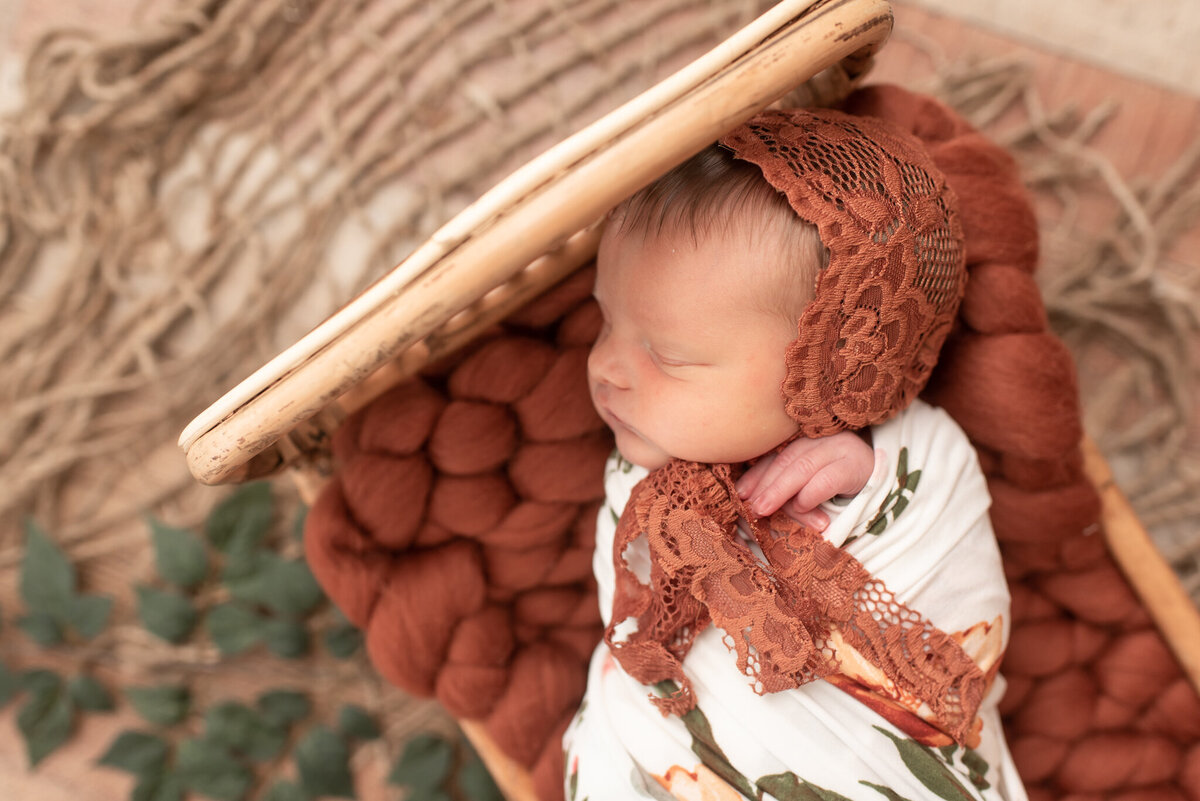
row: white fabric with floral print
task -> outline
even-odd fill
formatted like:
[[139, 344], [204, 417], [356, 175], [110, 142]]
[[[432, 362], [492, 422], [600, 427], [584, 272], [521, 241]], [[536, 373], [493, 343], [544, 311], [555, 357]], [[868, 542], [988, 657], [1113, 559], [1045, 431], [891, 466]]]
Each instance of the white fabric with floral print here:
[[[959, 746], [921, 719], [927, 708], [889, 692], [886, 678], [851, 650], [838, 650], [844, 674], [777, 694], [757, 695], [712, 626], [698, 636], [683, 665], [696, 693], [697, 706], [683, 718], [663, 717], [647, 697], [657, 691], [627, 676], [602, 642], [592, 656], [585, 700], [565, 736], [567, 801], [607, 801], [636, 798], [897, 801], [945, 800], [1024, 801], [1025, 794], [1005, 743], [996, 706], [1005, 686], [995, 670], [1008, 638], [1009, 596], [987, 512], [990, 501], [974, 448], [946, 413], [918, 401], [891, 421], [872, 429], [877, 461], [870, 482], [848, 505], [825, 505], [832, 521], [824, 536], [853, 555], [901, 601], [956, 638], [986, 674], [995, 678], [967, 747]], [[611, 613], [614, 574], [612, 552], [616, 524], [632, 489], [647, 472], [613, 455], [605, 472], [606, 502], [599, 514], [594, 561], [602, 616], [607, 624]], [[639, 554], [627, 553], [636, 572]]]

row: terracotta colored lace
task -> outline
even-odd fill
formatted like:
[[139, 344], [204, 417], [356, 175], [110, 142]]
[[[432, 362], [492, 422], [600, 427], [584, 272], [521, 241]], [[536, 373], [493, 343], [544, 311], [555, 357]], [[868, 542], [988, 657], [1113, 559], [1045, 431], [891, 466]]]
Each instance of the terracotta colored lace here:
[[[697, 634], [711, 622], [723, 629], [738, 666], [762, 693], [791, 688], [839, 671], [833, 633], [883, 671], [899, 690], [926, 702], [945, 731], [962, 742], [987, 687], [983, 674], [956, 642], [900, 602], [854, 558], [779, 514], [767, 526], [744, 509], [731, 485], [731, 466], [673, 462], [647, 476], [635, 489], [618, 526], [614, 555], [617, 574], [613, 618], [605, 637], [626, 672], [647, 684], [672, 678], [682, 689], [656, 703], [667, 713], [681, 714], [695, 703], [681, 665]], [[804, 436], [815, 437], [881, 423], [907, 406], [924, 386], [954, 320], [966, 283], [965, 256], [956, 198], [919, 142], [880, 120], [829, 111], [766, 111], [720, 141], [739, 158], [755, 163], [801, 218], [815, 224], [830, 257], [786, 355], [788, 369], [780, 399]], [[644, 533], [651, 557], [650, 585], [641, 585], [624, 560], [625, 549]], [[765, 560], [761, 562], [736, 532], [738, 517], [748, 520]], [[617, 642], [616, 624], [635, 617], [637, 630]]]
[[954, 320], [966, 283], [965, 254], [955, 195], [920, 143], [880, 120], [833, 111], [766, 111], [720, 141], [738, 157], [758, 165], [771, 185], [784, 195], [800, 217], [816, 225], [823, 243], [829, 251], [829, 265], [819, 275], [814, 299], [806, 308], [787, 356], [788, 371], [783, 388], [788, 414], [800, 424], [802, 434], [811, 438], [880, 423], [907, 406], [924, 386]]
[[[955, 641], [898, 600], [852, 556], [778, 512], [770, 521], [754, 517], [738, 499], [732, 467], [674, 460], [649, 475], [635, 487], [617, 529], [614, 547], [616, 587], [613, 615], [604, 638], [627, 673], [647, 685], [671, 678], [680, 688], [673, 696], [651, 698], [665, 713], [681, 715], [696, 704], [681, 664], [698, 634], [711, 622], [725, 631], [724, 642], [736, 655], [737, 666], [760, 694], [793, 688], [840, 671], [833, 633], [881, 669], [899, 691], [927, 703], [943, 730], [961, 742], [965, 739], [986, 689], [986, 677]], [[625, 552], [644, 533], [652, 565], [648, 584], [642, 584], [626, 562]], [[766, 560], [760, 560], [737, 530], [738, 518], [750, 521], [751, 533]], [[628, 619], [636, 619], [637, 629], [618, 640], [617, 628]]]

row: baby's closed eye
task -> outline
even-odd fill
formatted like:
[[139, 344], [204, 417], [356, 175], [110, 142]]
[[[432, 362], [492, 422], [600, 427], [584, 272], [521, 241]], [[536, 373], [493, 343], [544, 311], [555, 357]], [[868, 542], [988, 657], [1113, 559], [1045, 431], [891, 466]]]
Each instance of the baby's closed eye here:
[[709, 366], [704, 363], [690, 359], [665, 356], [651, 349], [649, 352], [652, 360], [659, 368], [668, 373], [675, 371], [681, 371], [690, 368], [695, 368]]

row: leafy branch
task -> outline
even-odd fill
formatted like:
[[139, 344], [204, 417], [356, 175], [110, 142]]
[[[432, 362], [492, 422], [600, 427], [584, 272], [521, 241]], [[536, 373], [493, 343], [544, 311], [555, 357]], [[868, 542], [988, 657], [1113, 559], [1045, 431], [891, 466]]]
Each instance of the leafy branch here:
[[[188, 792], [219, 801], [306, 801], [320, 797], [355, 797], [351, 758], [358, 746], [381, 736], [380, 724], [368, 710], [350, 703], [340, 707], [335, 724], [313, 720], [313, 700], [303, 692], [282, 687], [262, 693], [252, 704], [226, 698], [198, 710], [188, 684], [131, 685], [113, 693], [86, 670], [70, 679], [48, 669], [13, 670], [0, 661], [0, 707], [19, 699], [17, 722], [33, 768], [72, 737], [81, 714], [112, 711], [119, 702], [130, 705], [146, 725], [118, 733], [97, 763], [137, 777], [130, 801], [180, 801]], [[172, 647], [205, 643], [227, 660], [260, 646], [279, 658], [296, 659], [311, 653], [316, 634], [329, 655], [343, 660], [361, 651], [362, 633], [328, 603], [299, 552], [304, 512], [295, 519], [291, 537], [271, 538], [274, 510], [268, 484], [251, 484], [239, 490], [215, 508], [200, 533], [146, 518], [156, 574], [133, 586], [137, 621], [152, 637]], [[113, 599], [79, 592], [76, 567], [46, 533], [31, 521], [27, 526], [19, 592], [26, 608], [16, 625], [42, 648], [82, 645], [86, 665], [113, 648], [113, 632], [99, 638], [108, 625]], [[475, 800], [493, 796], [469, 794]]]

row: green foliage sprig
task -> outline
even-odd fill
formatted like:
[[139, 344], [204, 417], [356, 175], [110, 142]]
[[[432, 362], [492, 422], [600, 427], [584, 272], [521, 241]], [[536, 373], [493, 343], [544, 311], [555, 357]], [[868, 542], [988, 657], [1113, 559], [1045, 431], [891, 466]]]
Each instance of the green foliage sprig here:
[[[312, 698], [290, 687], [267, 690], [250, 703], [226, 698], [199, 709], [186, 683], [124, 686], [117, 695], [139, 715], [145, 725], [119, 732], [98, 760], [99, 765], [131, 774], [136, 780], [129, 801], [182, 801], [189, 793], [216, 801], [303, 801], [356, 797], [351, 761], [355, 749], [382, 736], [377, 718], [361, 706], [346, 704], [337, 711], [336, 722], [315, 720]], [[347, 659], [362, 650], [362, 633], [329, 604], [302, 557], [286, 557], [271, 535], [275, 512], [268, 484], [245, 485], [216, 507], [199, 533], [146, 517], [156, 576], [134, 586], [137, 619], [148, 632], [173, 646], [206, 639], [227, 659], [261, 646], [279, 658], [297, 658], [309, 653], [315, 640], [334, 658]], [[35, 524], [27, 523], [20, 591], [27, 610], [16, 625], [42, 647], [60, 647], [94, 639], [108, 626], [113, 599], [79, 592], [77, 570], [61, 549]], [[42, 668], [15, 672], [0, 662], [0, 706], [22, 698], [17, 720], [33, 768], [70, 738], [82, 714], [108, 712], [117, 706], [113, 693], [86, 671], [69, 678]], [[408, 789], [412, 801], [503, 801], [480, 759], [468, 747], [434, 735], [422, 735], [411, 741], [391, 769], [388, 782]], [[302, 540], [303, 509], [292, 526], [294, 540]]]
[[504, 801], [504, 797], [479, 757], [465, 741], [455, 742], [436, 734], [428, 733], [415, 736], [407, 744], [403, 752], [390, 771], [388, 778], [389, 783], [406, 788], [408, 801], [450, 801], [457, 798], [464, 798], [470, 801]]
[[25, 547], [20, 576], [20, 594], [29, 611], [17, 620], [17, 626], [38, 644], [47, 647], [58, 645], [68, 641], [72, 633], [85, 640], [92, 639], [104, 629], [111, 613], [112, 598], [78, 593], [75, 567], [53, 541], [33, 521], [27, 521]]

